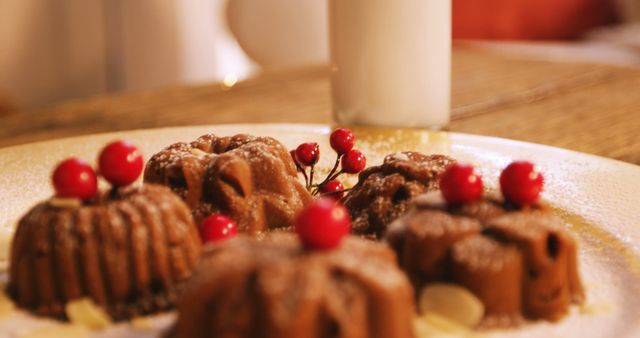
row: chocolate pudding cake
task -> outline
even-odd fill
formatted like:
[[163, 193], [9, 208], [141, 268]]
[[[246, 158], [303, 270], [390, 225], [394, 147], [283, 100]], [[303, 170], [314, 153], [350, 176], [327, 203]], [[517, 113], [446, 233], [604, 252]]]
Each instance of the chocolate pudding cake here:
[[452, 245], [448, 265], [448, 278], [455, 283], [465, 287], [479, 298], [485, 306], [484, 326], [493, 327], [507, 327], [519, 324], [522, 317], [523, 259], [521, 253], [512, 245], [505, 245], [485, 236], [476, 235], [461, 240]]
[[442, 281], [457, 283], [471, 291], [485, 304], [485, 326], [511, 326], [516, 324], [522, 316], [531, 319], [559, 320], [567, 313], [570, 303], [583, 303], [584, 293], [578, 274], [576, 241], [564, 227], [562, 220], [541, 203], [517, 209], [494, 198], [487, 197], [462, 205], [447, 205], [437, 191], [416, 198], [410, 211], [389, 226], [386, 239], [397, 254], [400, 266], [407, 273], [417, 291], [428, 283]]
[[452, 158], [442, 155], [426, 155], [416, 152], [403, 152], [386, 156], [382, 165], [370, 167], [360, 173], [358, 182], [343, 200], [344, 204], [349, 210], [353, 218], [353, 233], [376, 238], [380, 238], [384, 235], [387, 225], [405, 212], [412, 198], [421, 194], [438, 188], [438, 179], [448, 166], [456, 162]]
[[311, 200], [311, 196], [297, 177], [296, 167], [285, 147], [275, 139], [267, 137], [255, 137], [247, 135], [237, 135], [230, 137], [218, 137], [214, 135], [205, 135], [190, 143], [176, 143], [156, 154], [148, 161], [144, 175], [145, 182], [166, 185], [184, 199], [191, 209], [197, 222], [212, 213], [223, 213], [237, 222], [240, 231], [255, 234], [272, 229], [290, 227], [295, 213]]
[[584, 291], [579, 276], [577, 262], [577, 245], [575, 239], [564, 229], [562, 220], [550, 212], [536, 211], [519, 211], [509, 213], [488, 222], [485, 229], [485, 234], [503, 243], [514, 245], [522, 254], [524, 263], [523, 284], [523, 311], [528, 318], [541, 318], [554, 321], [563, 317], [571, 303], [580, 303], [584, 301]]
[[186, 285], [178, 304], [178, 317], [172, 336], [180, 338], [229, 337], [299, 338], [313, 337], [387, 338], [392, 337], [414, 338], [412, 323], [415, 313], [412, 287], [396, 264], [394, 254], [386, 245], [353, 237], [344, 238], [339, 246], [330, 250], [315, 250], [304, 248], [295, 234], [271, 233], [262, 241], [242, 235], [205, 248], [201, 260], [192, 277]]
[[150, 184], [139, 188], [126, 187], [116, 188], [87, 201], [52, 198], [35, 206], [20, 220], [12, 243], [8, 292], [19, 307], [27, 309], [39, 315], [65, 318], [65, 303], [79, 298], [88, 297], [105, 309], [112, 318], [120, 320], [173, 308], [178, 284], [189, 277], [201, 250], [201, 243], [190, 211], [183, 201], [166, 187]]

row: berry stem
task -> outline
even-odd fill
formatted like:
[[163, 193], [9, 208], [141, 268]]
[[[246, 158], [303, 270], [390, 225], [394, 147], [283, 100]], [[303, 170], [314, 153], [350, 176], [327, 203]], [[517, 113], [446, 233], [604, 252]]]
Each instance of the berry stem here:
[[305, 180], [305, 185], [308, 186], [309, 186], [309, 180], [308, 176], [306, 172], [307, 171], [303, 169], [302, 171], [301, 171]]
[[308, 187], [309, 187], [309, 180], [305, 170], [299, 163], [295, 162], [294, 162], [299, 172], [301, 172], [305, 180], [305, 186]]
[[340, 175], [345, 172], [341, 169], [332, 176], [329, 175], [327, 179], [324, 181], [327, 181], [323, 183], [327, 184], [325, 183], [329, 181], [331, 181], [335, 179]]
[[[342, 156], [341, 154], [337, 154], [336, 160], [333, 167], [330, 172], [327, 176], [327, 178], [332, 176], [336, 171], [338, 167], [339, 163], [340, 165], [340, 160]], [[322, 183], [326, 183], [328, 181], [325, 177], [325, 181]]]
[[315, 189], [312, 190], [312, 196], [313, 196], [317, 195], [324, 185], [333, 180], [343, 173], [342, 169], [332, 176], [330, 175], [327, 176], [323, 182], [315, 186]]
[[307, 187], [308, 190], [310, 190], [313, 185], [314, 171], [315, 166], [313, 164], [310, 169], [309, 181]]
[[330, 172], [329, 173], [321, 183], [317, 185], [317, 189], [316, 192], [317, 194], [317, 190], [321, 189], [322, 187], [323, 186], [333, 179], [335, 179], [339, 174], [335, 176], [332, 178], [337, 169], [339, 164], [340, 164], [340, 160], [342, 156], [341, 154], [337, 154], [336, 160], [334, 165]]
[[109, 197], [110, 199], [114, 199], [118, 198], [119, 193], [118, 192], [118, 188], [116, 186], [112, 186], [110, 190], [109, 188]]

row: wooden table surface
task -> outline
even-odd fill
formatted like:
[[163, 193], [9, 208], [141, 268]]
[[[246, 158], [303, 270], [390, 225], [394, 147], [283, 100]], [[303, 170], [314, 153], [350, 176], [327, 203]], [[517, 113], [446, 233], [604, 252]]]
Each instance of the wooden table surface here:
[[[640, 165], [640, 70], [597, 64], [562, 63], [500, 56], [496, 53], [465, 47], [455, 47], [453, 61], [453, 112], [451, 131], [494, 136], [545, 144], [600, 155]], [[328, 68], [323, 66], [268, 72], [238, 84], [229, 89], [217, 84], [166, 88], [150, 91], [113, 95], [70, 101], [48, 108], [0, 117], [0, 147], [41, 140], [110, 131], [144, 128], [201, 124], [285, 122], [316, 123], [331, 123], [331, 115]]]

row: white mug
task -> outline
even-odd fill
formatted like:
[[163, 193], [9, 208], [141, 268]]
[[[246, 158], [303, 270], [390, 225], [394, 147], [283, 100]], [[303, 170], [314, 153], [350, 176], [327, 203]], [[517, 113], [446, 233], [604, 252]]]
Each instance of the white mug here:
[[447, 127], [450, 117], [451, 47], [451, 0], [329, 0], [329, 18], [332, 92], [334, 117], [338, 123], [383, 126], [442, 129]]

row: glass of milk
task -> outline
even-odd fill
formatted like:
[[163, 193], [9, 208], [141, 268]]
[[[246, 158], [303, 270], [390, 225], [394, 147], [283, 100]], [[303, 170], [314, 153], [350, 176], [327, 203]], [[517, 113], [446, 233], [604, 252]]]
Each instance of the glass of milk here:
[[334, 117], [338, 123], [345, 124], [442, 129], [446, 128], [450, 119], [451, 46], [451, 0], [329, 0], [329, 29], [330, 37], [333, 109]]

